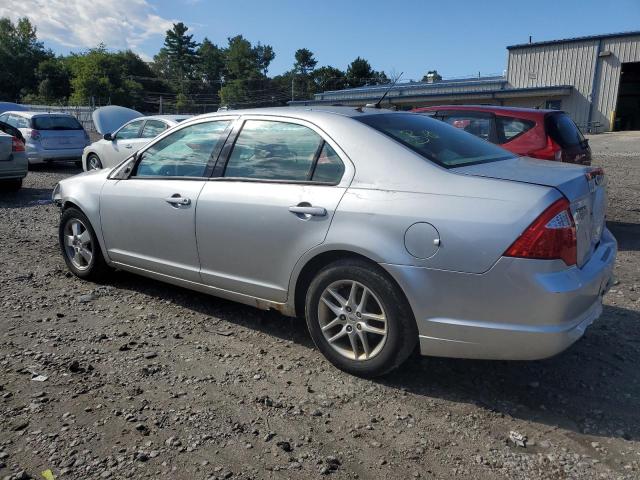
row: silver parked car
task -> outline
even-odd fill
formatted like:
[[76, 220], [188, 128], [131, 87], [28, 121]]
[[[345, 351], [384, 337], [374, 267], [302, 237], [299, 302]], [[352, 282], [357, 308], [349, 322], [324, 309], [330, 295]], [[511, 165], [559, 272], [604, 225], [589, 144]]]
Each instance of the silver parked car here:
[[26, 142], [26, 152], [29, 164], [36, 164], [60, 160], [69, 160], [80, 161], [84, 147], [89, 144], [89, 136], [77, 119], [70, 114], [58, 113], [23, 111], [8, 111], [0, 114], [0, 120], [20, 130]]
[[334, 365], [353, 374], [368, 376], [383, 374], [403, 363], [418, 343], [422, 355], [491, 359], [539, 359], [559, 353], [578, 339], [602, 311], [601, 300], [609, 285], [617, 250], [616, 242], [604, 224], [605, 176], [599, 169], [521, 158], [465, 132], [422, 115], [360, 108], [335, 107], [298, 109], [280, 108], [225, 112], [197, 117], [167, 131], [114, 169], [90, 172], [59, 182], [52, 197], [63, 208], [58, 238], [68, 268], [80, 278], [97, 279], [114, 267], [291, 316], [305, 316], [313, 341]]
[[11, 190], [17, 190], [21, 188], [23, 180], [26, 176], [28, 172], [28, 164], [25, 149], [24, 140], [20, 131], [6, 123], [0, 122], [0, 188]]
[[110, 168], [116, 165], [148, 143], [159, 134], [191, 116], [185, 115], [159, 115], [143, 117], [141, 113], [134, 110], [118, 106], [107, 106], [95, 110], [92, 115], [94, 123], [98, 132], [103, 134], [103, 138], [93, 143], [85, 148], [82, 157], [82, 166], [85, 171], [104, 168]]

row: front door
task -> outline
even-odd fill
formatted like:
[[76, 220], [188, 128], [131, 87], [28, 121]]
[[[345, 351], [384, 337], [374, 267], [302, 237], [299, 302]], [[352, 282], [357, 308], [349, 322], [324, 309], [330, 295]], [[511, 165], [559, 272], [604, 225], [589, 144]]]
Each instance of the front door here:
[[286, 300], [289, 279], [296, 263], [305, 252], [324, 241], [334, 213], [353, 175], [353, 167], [339, 157], [335, 150], [312, 126], [292, 121], [248, 119], [244, 123], [231, 152], [222, 177], [215, 178], [206, 184], [199, 198], [196, 216], [196, 233], [204, 283], [219, 288], [271, 301], [282, 302]]
[[188, 125], [154, 142], [142, 151], [130, 177], [122, 180], [108, 180], [102, 191], [100, 211], [104, 239], [109, 257], [113, 260], [122, 264], [196, 282], [200, 282], [199, 263], [195, 234], [195, 214], [198, 197], [206, 182], [211, 162], [216, 157], [229, 121], [207, 121]]

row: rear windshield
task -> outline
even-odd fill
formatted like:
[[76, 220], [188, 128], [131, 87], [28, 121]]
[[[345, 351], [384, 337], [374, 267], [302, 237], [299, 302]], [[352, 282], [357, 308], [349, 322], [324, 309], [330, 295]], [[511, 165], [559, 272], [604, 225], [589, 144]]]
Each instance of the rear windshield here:
[[391, 113], [387, 114], [375, 114], [355, 118], [411, 149], [425, 158], [446, 168], [451, 168], [514, 158], [513, 154], [497, 146], [445, 123], [420, 114], [404, 113]]
[[578, 128], [568, 115], [561, 113], [548, 115], [545, 120], [546, 130], [551, 137], [561, 148], [565, 148], [582, 144], [586, 140]]
[[37, 130], [81, 130], [82, 128], [81, 124], [73, 117], [67, 116], [42, 116], [33, 118], [33, 128]]

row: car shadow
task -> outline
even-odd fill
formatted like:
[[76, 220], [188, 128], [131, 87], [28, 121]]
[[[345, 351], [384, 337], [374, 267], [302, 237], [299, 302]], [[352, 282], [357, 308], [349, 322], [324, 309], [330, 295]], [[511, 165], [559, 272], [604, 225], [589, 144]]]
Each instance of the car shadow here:
[[0, 208], [9, 208], [13, 209], [22, 208], [29, 208], [40, 205], [44, 205], [53, 203], [51, 199], [52, 188], [41, 188], [23, 187], [16, 191], [12, 191], [4, 189], [0, 189]]
[[617, 240], [619, 250], [624, 251], [640, 251], [640, 224], [614, 221], [608, 221], [607, 226]]
[[54, 162], [30, 165], [29, 166], [29, 171], [40, 172], [44, 173], [65, 174], [75, 175], [83, 172], [82, 168], [75, 165], [75, 161], [61, 161], [59, 162]]
[[[640, 312], [613, 306], [605, 306], [602, 317], [588, 329], [586, 335], [564, 353], [547, 360], [523, 362], [469, 360], [426, 357], [415, 354], [397, 370], [383, 377], [371, 381], [427, 398], [439, 398], [458, 403], [469, 403], [488, 410], [513, 417], [594, 436], [640, 440], [640, 417], [637, 413], [640, 394]], [[308, 333], [304, 320], [285, 317], [277, 312], [266, 312], [222, 299], [176, 287], [167, 288], [165, 284], [120, 271], [111, 283], [116, 287], [135, 291], [177, 304], [185, 308], [281, 339], [295, 342], [311, 350], [315, 347]], [[209, 332], [208, 328], [203, 323], [203, 332]]]

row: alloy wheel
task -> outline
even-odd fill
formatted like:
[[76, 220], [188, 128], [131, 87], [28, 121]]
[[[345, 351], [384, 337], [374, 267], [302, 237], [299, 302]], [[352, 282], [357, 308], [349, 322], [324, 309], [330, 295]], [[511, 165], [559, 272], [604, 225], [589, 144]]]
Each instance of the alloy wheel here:
[[99, 159], [94, 154], [87, 159], [88, 169], [89, 170], [97, 170], [102, 168], [102, 166]]
[[321, 296], [318, 308], [318, 317], [322, 333], [331, 347], [341, 355], [352, 360], [360, 361], [372, 359], [382, 350], [386, 341], [388, 332], [387, 317], [381, 302], [373, 292], [360, 282], [349, 280], [341, 280], [332, 283], [326, 287]]
[[64, 233], [64, 241], [65, 253], [75, 268], [81, 271], [87, 270], [90, 266], [93, 258], [94, 247], [91, 235], [84, 223], [77, 218], [73, 218], [65, 224]]

